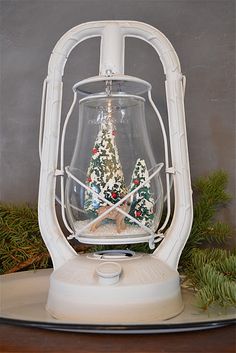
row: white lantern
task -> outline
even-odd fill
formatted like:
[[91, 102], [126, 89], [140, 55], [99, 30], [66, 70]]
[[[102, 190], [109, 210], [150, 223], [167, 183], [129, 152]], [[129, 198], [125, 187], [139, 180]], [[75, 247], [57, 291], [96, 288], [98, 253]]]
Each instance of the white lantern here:
[[[177, 268], [179, 257], [190, 232], [192, 220], [192, 202], [184, 112], [184, 81], [175, 51], [163, 34], [151, 26], [139, 22], [125, 21], [104, 21], [81, 24], [69, 31], [59, 40], [51, 56], [48, 73], [44, 86], [41, 118], [44, 131], [40, 130], [41, 169], [39, 195], [39, 222], [42, 235], [52, 257], [54, 269], [50, 279], [47, 309], [54, 317], [84, 323], [152, 323], [177, 315], [183, 308]], [[139, 38], [151, 44], [160, 56], [166, 76], [166, 88], [169, 122], [169, 143], [161, 116], [151, 97], [151, 85], [147, 82], [124, 74], [124, 38], [129, 36]], [[92, 37], [101, 37], [101, 42], [99, 75], [77, 83], [73, 86], [74, 98], [60, 135], [60, 124], [63, 69], [70, 52], [78, 43]], [[61, 202], [62, 218], [69, 233], [69, 239], [75, 238], [82, 243], [115, 245], [148, 242], [151, 249], [155, 249], [151, 255], [116, 249], [78, 255], [68, 243], [59, 225], [55, 211], [55, 196], [56, 178], [61, 178]], [[157, 161], [151, 146], [146, 124], [145, 107], [147, 99], [156, 113], [163, 136], [165, 154], [164, 161]], [[68, 124], [79, 95], [78, 129], [76, 141], [69, 166], [64, 165], [64, 148]], [[160, 172], [163, 167], [166, 181], [167, 216], [161, 225], [161, 218], [164, 198]], [[170, 175], [172, 175], [174, 188], [174, 213], [171, 224], [167, 227], [170, 217]], [[57, 162], [60, 143], [60, 163]], [[170, 151], [172, 163], [168, 162]]]

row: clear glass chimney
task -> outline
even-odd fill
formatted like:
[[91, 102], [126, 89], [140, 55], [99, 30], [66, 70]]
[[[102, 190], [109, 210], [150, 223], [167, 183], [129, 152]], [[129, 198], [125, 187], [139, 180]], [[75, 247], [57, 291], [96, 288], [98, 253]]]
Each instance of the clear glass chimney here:
[[67, 178], [65, 192], [66, 215], [71, 228], [81, 242], [111, 244], [141, 242], [150, 236], [149, 231], [156, 232], [161, 218], [163, 205], [163, 189], [160, 174], [161, 164], [156, 163], [147, 132], [144, 107], [145, 101], [144, 97], [122, 93], [107, 94], [101, 93], [88, 96], [80, 100], [79, 107], [79, 116], [78, 131], [74, 150], [70, 165], [67, 171]]

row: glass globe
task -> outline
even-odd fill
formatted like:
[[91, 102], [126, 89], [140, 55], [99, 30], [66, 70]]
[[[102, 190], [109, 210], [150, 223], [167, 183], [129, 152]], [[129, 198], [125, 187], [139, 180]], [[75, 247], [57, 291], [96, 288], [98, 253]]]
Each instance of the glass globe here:
[[141, 97], [122, 93], [118, 93], [110, 95], [104, 94], [91, 95], [80, 100], [78, 131], [74, 151], [68, 171], [65, 192], [66, 213], [70, 226], [82, 242], [93, 243], [105, 238], [104, 243], [119, 243], [120, 238], [123, 243], [140, 242], [147, 235], [149, 229], [154, 233], [157, 229], [161, 218], [163, 205], [163, 189], [159, 171], [162, 165], [158, 164], [155, 160], [148, 136], [144, 111], [145, 100]]

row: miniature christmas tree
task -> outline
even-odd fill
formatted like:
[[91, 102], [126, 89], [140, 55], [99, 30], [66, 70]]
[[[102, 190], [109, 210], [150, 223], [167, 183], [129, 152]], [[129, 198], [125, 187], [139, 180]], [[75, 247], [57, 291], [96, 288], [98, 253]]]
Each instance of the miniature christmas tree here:
[[[96, 192], [111, 202], [114, 203], [118, 202], [126, 193], [126, 188], [121, 164], [119, 158], [118, 150], [116, 145], [115, 138], [116, 132], [111, 121], [102, 123], [92, 151], [92, 155], [87, 174], [86, 184]], [[101, 206], [105, 205], [105, 203], [90, 191], [85, 191], [85, 199], [84, 210], [92, 217], [97, 217], [97, 209]]]
[[[154, 200], [151, 193], [150, 182], [148, 182], [134, 194], [134, 198], [132, 202], [129, 214], [135, 218], [141, 223], [146, 226], [150, 228], [152, 226], [154, 217], [154, 209], [153, 211], [154, 204]], [[139, 158], [136, 163], [134, 169], [131, 181], [130, 192], [134, 190], [142, 183], [146, 181], [149, 175], [146, 164], [144, 160]]]

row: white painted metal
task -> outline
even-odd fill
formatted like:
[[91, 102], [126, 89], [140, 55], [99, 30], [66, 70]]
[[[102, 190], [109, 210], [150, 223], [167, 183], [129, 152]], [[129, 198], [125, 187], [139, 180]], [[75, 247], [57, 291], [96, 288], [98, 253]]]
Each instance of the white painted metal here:
[[74, 93], [73, 101], [69, 110], [66, 117], [63, 127], [61, 136], [60, 163], [60, 179], [61, 177], [60, 183], [61, 189], [60, 187], [61, 193], [61, 209], [62, 219], [67, 230], [71, 233], [73, 233], [73, 231], [69, 225], [66, 218], [65, 211], [65, 198], [64, 179], [64, 148], [65, 138], [67, 126], [77, 100], [77, 93], [75, 90]]
[[193, 216], [192, 194], [189, 165], [188, 150], [186, 132], [184, 105], [184, 90], [182, 78], [177, 80], [171, 81], [166, 80], [166, 87], [167, 103], [169, 119], [169, 128], [172, 163], [175, 169], [174, 182], [174, 189], [175, 205], [173, 218], [170, 226], [165, 233], [165, 238], [156, 251], [155, 249], [154, 255], [174, 268], [177, 268], [180, 256], [188, 237], [191, 229]]
[[39, 188], [38, 213], [39, 223], [41, 234], [52, 258], [54, 268], [57, 268], [69, 260], [76, 256], [76, 253], [66, 240], [58, 222], [55, 209], [55, 196], [56, 178], [55, 173], [57, 164], [60, 124], [61, 103], [62, 87], [62, 82], [56, 79], [56, 72], [50, 72], [47, 91], [45, 115], [44, 131], [41, 161], [40, 181]]
[[106, 73], [111, 73], [112, 75], [117, 74], [124, 74], [124, 37], [122, 31], [122, 29], [119, 25], [118, 27], [116, 22], [108, 23], [104, 28], [103, 33], [101, 38], [100, 55], [100, 66], [99, 75], [104, 76], [108, 75]]
[[46, 96], [47, 82], [47, 78], [46, 78], [43, 83], [42, 97], [41, 104], [40, 122], [39, 139], [39, 152], [40, 162], [41, 160], [42, 150], [43, 132], [44, 123], [45, 109], [45, 100]]
[[118, 283], [120, 278], [120, 275], [122, 271], [122, 269], [119, 263], [113, 262], [104, 262], [97, 266], [95, 274], [96, 273], [98, 276], [98, 280], [100, 284], [105, 285], [112, 285]]
[[[127, 94], [121, 93], [114, 93], [116, 94], [112, 94], [111, 98], [135, 98], [137, 100], [141, 100], [139, 101], [145, 102], [145, 99], [142, 97], [134, 95]], [[100, 93], [100, 94], [95, 95], [97, 94], [90, 95], [84, 98], [83, 98], [79, 101], [80, 103], [85, 102], [96, 99], [101, 98], [106, 98], [108, 97], [107, 94]], [[156, 167], [155, 165], [154, 168]]]
[[106, 324], [120, 324], [151, 323], [173, 317], [178, 314], [183, 310], [183, 306], [179, 284], [179, 276], [177, 272], [164, 264], [162, 261], [151, 255], [138, 254], [137, 256], [127, 257], [113, 256], [112, 262], [121, 268], [121, 272], [115, 284], [109, 284], [101, 278], [98, 274], [101, 264], [111, 263], [111, 259], [106, 259], [88, 256], [89, 255], [80, 255], [78, 259], [70, 260], [59, 269], [53, 272], [50, 278], [50, 287], [47, 305], [47, 309], [54, 317], [70, 322]]
[[[48, 70], [44, 130], [41, 165], [38, 208], [39, 214], [39, 222], [41, 233], [51, 255], [54, 266], [54, 271], [51, 277], [47, 308], [54, 316], [62, 318], [73, 318], [78, 322], [98, 323], [102, 316], [106, 323], [131, 322], [149, 322], [155, 319], [166, 319], [179, 313], [182, 309], [182, 303], [179, 284], [179, 277], [176, 269], [180, 255], [191, 229], [192, 219], [192, 201], [186, 132], [183, 100], [184, 96], [184, 79], [181, 73], [178, 57], [169, 41], [160, 31], [144, 23], [133, 21], [102, 21], [82, 24], [71, 29], [57, 43], [50, 58]], [[115, 285], [105, 286], [97, 283], [97, 279], [94, 272], [99, 264], [98, 259], [90, 260], [85, 256], [78, 256], [66, 240], [57, 220], [55, 209], [55, 187], [57, 170], [59, 139], [62, 92], [62, 78], [65, 64], [70, 53], [75, 46], [85, 40], [94, 37], [101, 37], [100, 74], [105, 76], [108, 70], [118, 75], [122, 75], [124, 71], [124, 37], [134, 37], [145, 41], [151, 45], [159, 55], [166, 75], [166, 93], [167, 99], [172, 166], [174, 183], [175, 205], [173, 220], [161, 244], [152, 255], [146, 255], [142, 258], [132, 258], [122, 264], [122, 272], [119, 282]], [[111, 35], [107, 32], [110, 27]], [[120, 55], [116, 56], [119, 51]]]
[[146, 92], [151, 89], [151, 84], [146, 81], [132, 76], [116, 74], [112, 76], [96, 76], [85, 79], [76, 83], [73, 87], [73, 91], [79, 91], [79, 93], [88, 95], [89, 94], [95, 94], [104, 90], [105, 84], [107, 82], [112, 81], [112, 90], [115, 94], [116, 83], [118, 82], [122, 84], [122, 91], [128, 94], [136, 95], [140, 95]]

